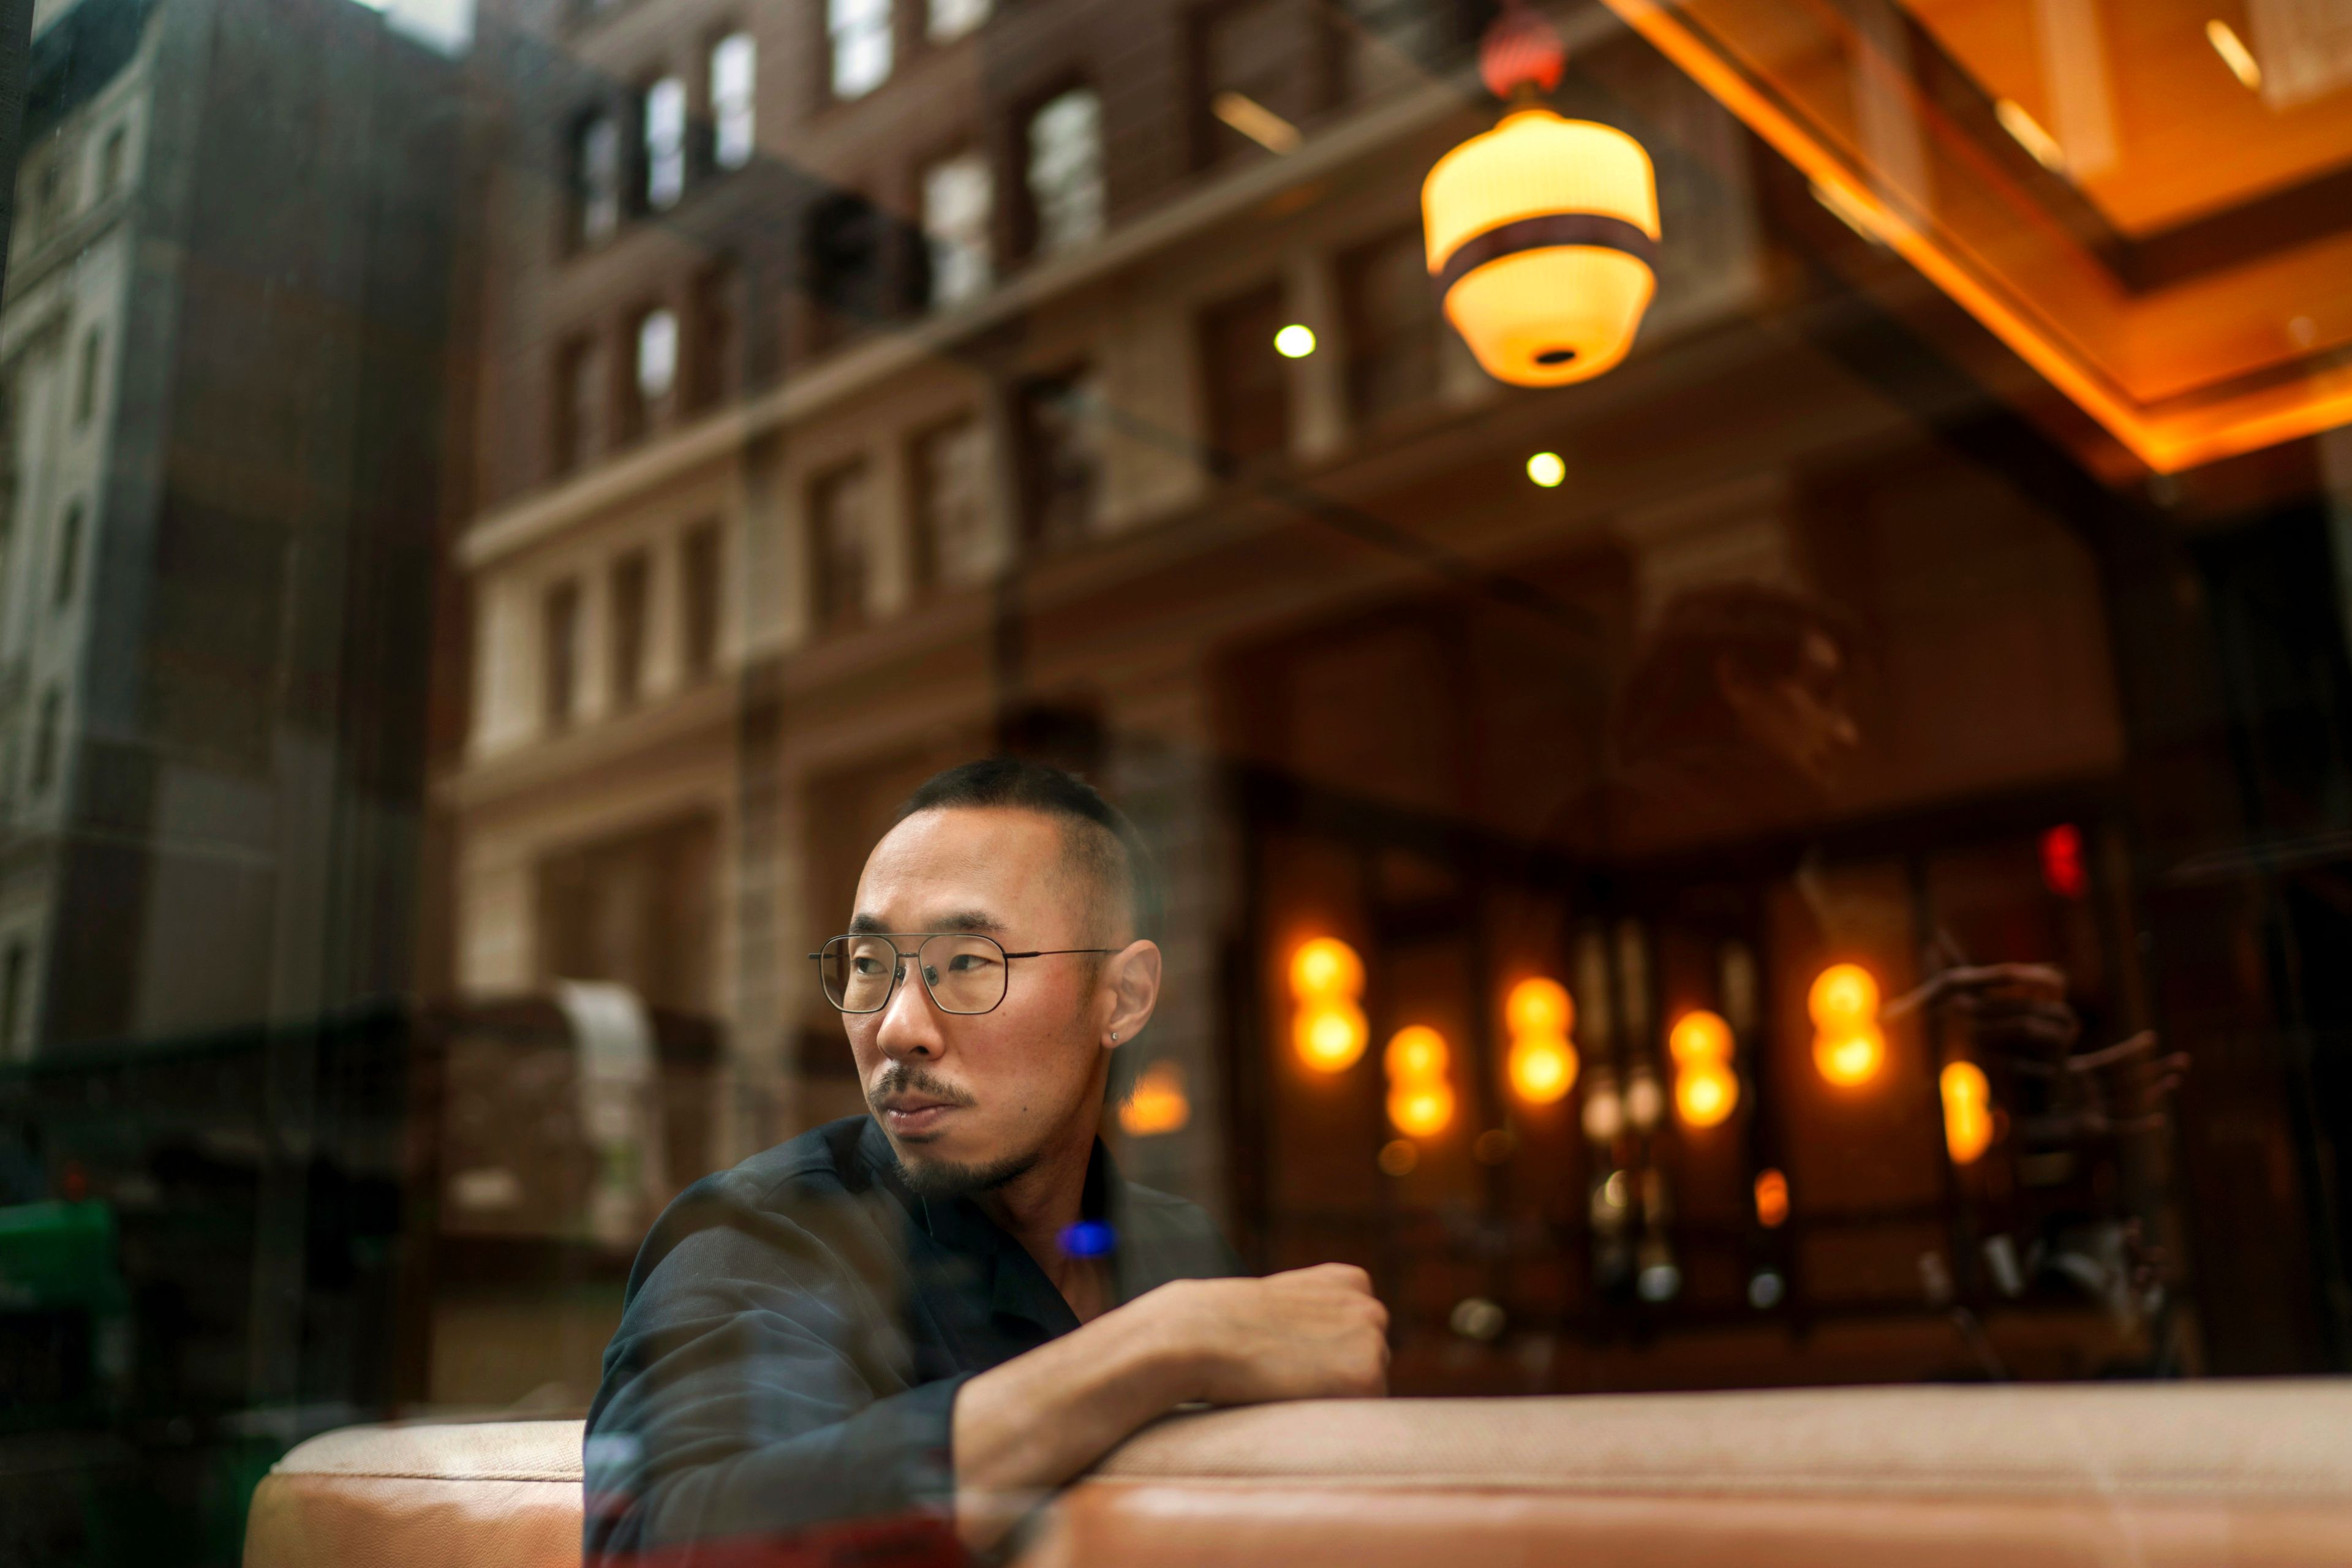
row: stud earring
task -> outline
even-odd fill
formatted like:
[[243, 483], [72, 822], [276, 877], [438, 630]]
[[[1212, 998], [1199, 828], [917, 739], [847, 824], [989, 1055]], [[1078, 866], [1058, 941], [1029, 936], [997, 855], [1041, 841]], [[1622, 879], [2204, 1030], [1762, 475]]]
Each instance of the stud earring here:
[[1114, 1031], [1109, 1036], [1110, 1040], [1115, 1043], [1118, 1040], [1119, 1037], [1118, 1033]]

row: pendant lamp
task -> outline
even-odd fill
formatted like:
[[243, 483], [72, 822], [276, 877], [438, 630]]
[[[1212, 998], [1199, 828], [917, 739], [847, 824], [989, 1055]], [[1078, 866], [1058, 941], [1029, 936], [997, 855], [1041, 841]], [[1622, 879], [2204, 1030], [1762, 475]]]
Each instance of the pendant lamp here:
[[1539, 101], [1561, 79], [1566, 49], [1552, 27], [1518, 0], [1510, 0], [1482, 42], [1481, 72], [1487, 87], [1509, 105], [1498, 125], [1453, 149], [1429, 172], [1423, 192], [1427, 263], [1448, 317], [1488, 374], [1512, 385], [1564, 385], [1600, 375], [1626, 356], [1654, 288], [1654, 260], [1660, 234], [1654, 169], [1639, 142], [1614, 127], [1562, 118]]

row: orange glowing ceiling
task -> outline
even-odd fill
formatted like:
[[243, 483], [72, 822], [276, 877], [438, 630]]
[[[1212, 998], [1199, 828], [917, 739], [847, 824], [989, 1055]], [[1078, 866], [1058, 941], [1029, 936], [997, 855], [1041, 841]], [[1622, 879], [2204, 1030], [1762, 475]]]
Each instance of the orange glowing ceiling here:
[[1902, 255], [2152, 469], [2167, 473], [2352, 422], [2352, 0], [1906, 0], [1900, 8], [1881, 0], [1605, 0], [1608, 5], [1809, 176], [1827, 205]]

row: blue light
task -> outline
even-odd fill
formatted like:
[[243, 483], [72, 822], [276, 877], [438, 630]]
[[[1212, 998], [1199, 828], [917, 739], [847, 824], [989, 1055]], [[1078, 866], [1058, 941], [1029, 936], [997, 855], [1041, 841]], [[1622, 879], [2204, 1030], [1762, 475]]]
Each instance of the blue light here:
[[1066, 1256], [1073, 1258], [1096, 1258], [1108, 1255], [1116, 1247], [1116, 1234], [1112, 1226], [1101, 1221], [1081, 1221], [1067, 1227], [1060, 1234], [1060, 1245]]

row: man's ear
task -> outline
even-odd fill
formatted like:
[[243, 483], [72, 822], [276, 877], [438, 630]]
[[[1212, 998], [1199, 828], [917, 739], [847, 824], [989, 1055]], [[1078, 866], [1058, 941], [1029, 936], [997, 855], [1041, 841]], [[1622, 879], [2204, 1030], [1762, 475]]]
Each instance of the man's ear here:
[[1123, 1046], [1135, 1038], [1149, 1022], [1156, 1007], [1162, 973], [1162, 954], [1156, 942], [1139, 939], [1106, 959], [1102, 984], [1109, 994], [1109, 1014], [1103, 1026], [1106, 1046]]

